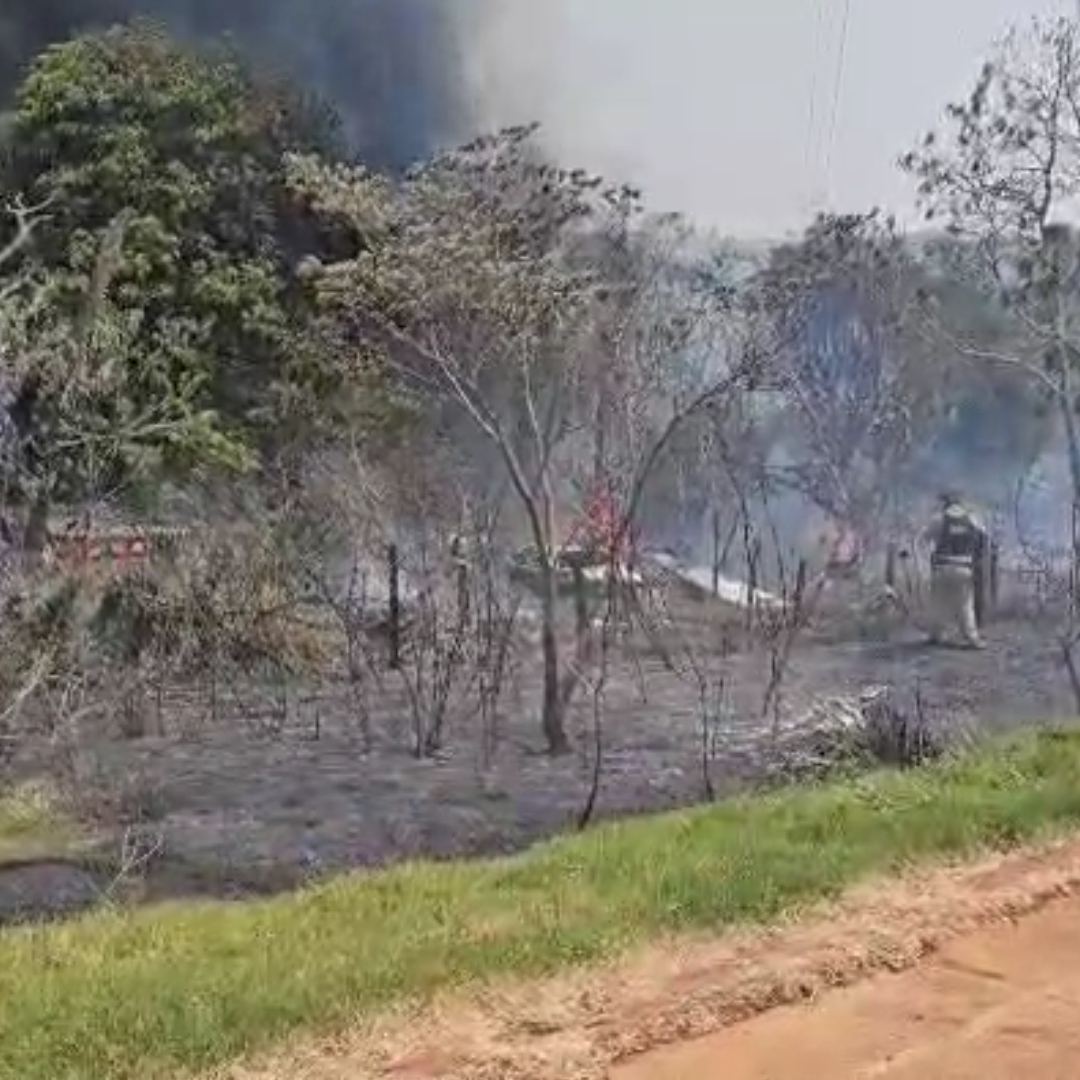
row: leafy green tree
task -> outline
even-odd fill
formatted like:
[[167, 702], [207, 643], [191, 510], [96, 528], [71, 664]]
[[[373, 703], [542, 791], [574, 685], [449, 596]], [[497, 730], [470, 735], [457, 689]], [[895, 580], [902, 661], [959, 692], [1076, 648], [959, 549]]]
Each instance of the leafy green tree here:
[[[46, 209], [27, 255], [11, 269], [30, 289], [15, 289], [25, 309], [7, 315], [21, 326], [27, 355], [57, 338], [81, 343], [83, 362], [106, 369], [118, 394], [108, 403], [99, 396], [84, 425], [123, 429], [125, 418], [154, 416], [154, 424], [136, 424], [142, 434], [136, 458], [117, 452], [95, 470], [105, 489], [124, 486], [138, 460], [141, 479], [188, 476], [196, 466], [242, 468], [289, 433], [288, 420], [305, 413], [305, 395], [327, 390], [327, 372], [306, 329], [312, 314], [309, 294], [288, 273], [299, 249], [316, 241], [285, 195], [282, 164], [286, 150], [335, 151], [333, 119], [281, 85], [259, 81], [228, 51], [201, 51], [178, 43], [153, 26], [135, 23], [51, 46], [35, 63], [20, 90], [8, 129], [0, 187]], [[66, 484], [54, 477], [56, 498], [73, 498], [86, 470], [69, 470]], [[86, 352], [86, 305], [94, 309], [94, 351]], [[39, 408], [30, 423], [48, 424], [48, 398], [38, 395]], [[100, 342], [105, 311], [115, 340]]]
[[227, 461], [234, 452], [209, 411], [201, 410], [184, 386], [156, 399], [146, 396], [136, 322], [109, 302], [106, 296], [113, 257], [123, 234], [124, 218], [118, 217], [105, 237], [96, 260], [91, 287], [75, 302], [68, 295], [62, 316], [53, 303], [56, 282], [46, 274], [30, 272], [6, 282], [0, 314], [0, 374], [6, 398], [4, 488], [7, 499], [28, 509], [25, 542], [31, 553], [41, 550], [47, 514], [54, 503], [75, 504], [89, 495], [121, 492], [131, 497], [165, 474], [164, 458], [191, 474], [209, 464]]

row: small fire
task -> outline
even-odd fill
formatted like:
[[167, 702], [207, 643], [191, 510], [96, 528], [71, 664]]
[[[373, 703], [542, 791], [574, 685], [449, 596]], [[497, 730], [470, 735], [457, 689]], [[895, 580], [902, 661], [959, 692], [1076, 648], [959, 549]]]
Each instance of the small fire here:
[[601, 553], [607, 558], [619, 562], [630, 562], [634, 546], [634, 538], [619, 510], [615, 496], [609, 485], [598, 484], [590, 493], [586, 501], [582, 518], [571, 530], [567, 539], [567, 547], [578, 547]]

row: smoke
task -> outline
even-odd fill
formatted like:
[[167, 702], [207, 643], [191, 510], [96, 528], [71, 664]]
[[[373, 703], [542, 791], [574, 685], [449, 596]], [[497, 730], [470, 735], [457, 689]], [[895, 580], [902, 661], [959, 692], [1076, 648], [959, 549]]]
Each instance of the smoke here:
[[0, 21], [0, 101], [8, 101], [30, 61], [45, 46], [78, 33], [140, 16], [161, 21], [176, 33], [201, 39], [229, 36], [252, 61], [286, 75], [332, 104], [342, 117], [346, 134], [361, 159], [373, 166], [397, 170], [429, 154], [433, 149], [471, 133], [472, 125], [463, 43], [474, 29], [489, 0], [4, 0]]

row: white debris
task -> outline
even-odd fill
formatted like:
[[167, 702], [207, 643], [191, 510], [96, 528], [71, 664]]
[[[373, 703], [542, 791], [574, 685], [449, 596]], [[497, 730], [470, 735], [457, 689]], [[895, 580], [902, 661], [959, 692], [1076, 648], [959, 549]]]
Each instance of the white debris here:
[[743, 609], [753, 606], [758, 609], [779, 611], [784, 609], [785, 603], [782, 598], [762, 589], [753, 588], [746, 582], [721, 573], [716, 576], [710, 567], [685, 565], [668, 552], [650, 552], [644, 557], [646, 561], [679, 580], [683, 584], [689, 586], [699, 599], [714, 599], [722, 603]]

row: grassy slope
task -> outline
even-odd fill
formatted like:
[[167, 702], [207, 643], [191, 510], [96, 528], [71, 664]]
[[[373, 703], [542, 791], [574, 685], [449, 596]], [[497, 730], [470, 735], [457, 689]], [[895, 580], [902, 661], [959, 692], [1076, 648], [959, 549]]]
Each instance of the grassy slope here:
[[920, 859], [1006, 845], [1080, 823], [1080, 733], [1035, 735], [920, 773], [888, 774], [599, 828], [586, 835], [555, 841], [517, 858], [473, 864], [416, 865], [340, 880], [296, 896], [242, 906], [202, 904], [98, 916], [68, 925], [0, 935], [0, 1076], [7, 1080], [143, 1080], [211, 1066], [307, 1026], [337, 1025], [403, 997], [464, 980], [508, 972], [532, 974], [603, 957], [654, 933], [769, 919], [782, 910], [835, 894], [852, 881]]

